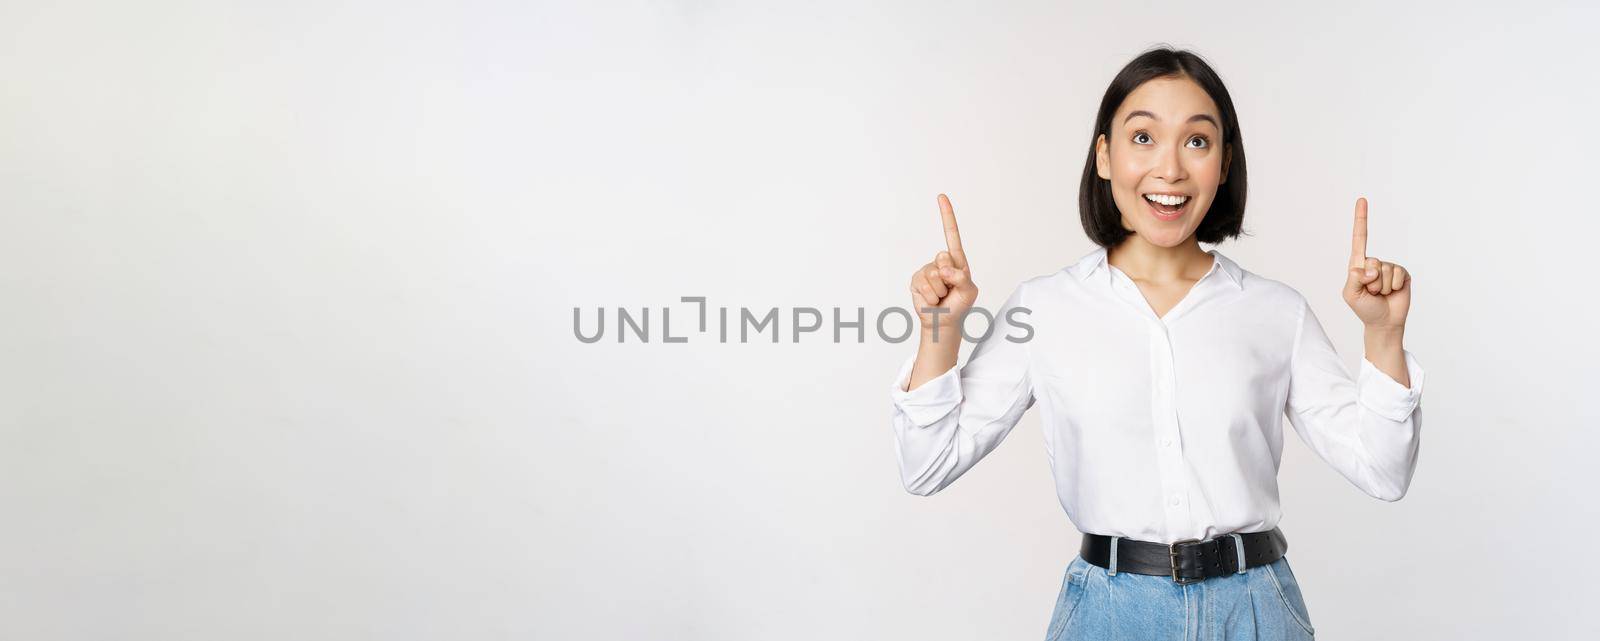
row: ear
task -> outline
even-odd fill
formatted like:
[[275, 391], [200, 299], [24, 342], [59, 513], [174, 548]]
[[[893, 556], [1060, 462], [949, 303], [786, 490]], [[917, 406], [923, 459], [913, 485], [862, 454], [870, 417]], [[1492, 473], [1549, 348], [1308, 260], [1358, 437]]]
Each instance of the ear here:
[[1227, 145], [1222, 161], [1221, 178], [1218, 184], [1226, 184], [1229, 169], [1231, 165], [1231, 160], [1233, 148], [1232, 145]]
[[1096, 167], [1098, 176], [1103, 179], [1110, 180], [1109, 162], [1110, 164], [1107, 140], [1105, 134], [1100, 134], [1096, 140]]

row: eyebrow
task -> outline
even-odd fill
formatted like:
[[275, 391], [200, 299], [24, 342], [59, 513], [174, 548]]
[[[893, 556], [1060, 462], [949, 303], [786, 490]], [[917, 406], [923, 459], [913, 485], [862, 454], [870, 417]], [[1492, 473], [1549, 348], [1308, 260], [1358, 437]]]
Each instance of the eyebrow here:
[[[1214, 127], [1220, 130], [1221, 128], [1216, 119], [1207, 114], [1195, 114], [1188, 119], [1188, 122], [1194, 122], [1201, 121], [1208, 122]], [[1142, 110], [1138, 110], [1130, 113], [1124, 120], [1124, 125], [1128, 121], [1137, 116], [1145, 116], [1157, 121], [1161, 119], [1151, 112]]]

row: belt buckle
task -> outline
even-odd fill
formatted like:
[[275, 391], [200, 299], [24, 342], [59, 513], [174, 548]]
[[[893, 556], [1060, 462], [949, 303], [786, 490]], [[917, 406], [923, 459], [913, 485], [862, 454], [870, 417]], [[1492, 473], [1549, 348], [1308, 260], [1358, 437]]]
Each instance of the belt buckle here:
[[1200, 582], [1206, 578], [1203, 573], [1200, 577], [1194, 578], [1181, 577], [1179, 573], [1178, 560], [1180, 553], [1177, 549], [1178, 545], [1186, 543], [1198, 543], [1203, 542], [1199, 539], [1185, 539], [1169, 543], [1169, 564], [1171, 568], [1171, 576], [1174, 581], [1179, 584], [1191, 584]]

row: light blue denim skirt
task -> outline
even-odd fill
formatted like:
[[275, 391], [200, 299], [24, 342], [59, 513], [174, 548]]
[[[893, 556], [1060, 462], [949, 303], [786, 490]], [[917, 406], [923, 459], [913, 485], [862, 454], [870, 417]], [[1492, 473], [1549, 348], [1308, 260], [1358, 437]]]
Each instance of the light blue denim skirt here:
[[1046, 633], [1046, 641], [1092, 640], [1099, 641], [1168, 641], [1302, 640], [1314, 638], [1314, 630], [1301, 590], [1285, 555], [1272, 563], [1248, 568], [1242, 573], [1213, 577], [1191, 584], [1177, 584], [1171, 577], [1121, 572], [1110, 574], [1107, 569], [1091, 564], [1079, 555], [1069, 564]]

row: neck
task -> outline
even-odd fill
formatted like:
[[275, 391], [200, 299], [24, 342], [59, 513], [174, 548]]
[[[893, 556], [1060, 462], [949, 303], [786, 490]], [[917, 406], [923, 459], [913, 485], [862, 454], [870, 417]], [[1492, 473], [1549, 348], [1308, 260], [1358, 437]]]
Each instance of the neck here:
[[1107, 261], [1136, 281], [1156, 283], [1168, 283], [1199, 280], [1211, 268], [1214, 260], [1211, 254], [1200, 248], [1198, 241], [1192, 235], [1182, 243], [1169, 247], [1154, 245], [1138, 234], [1133, 234], [1120, 244], [1108, 251]]

